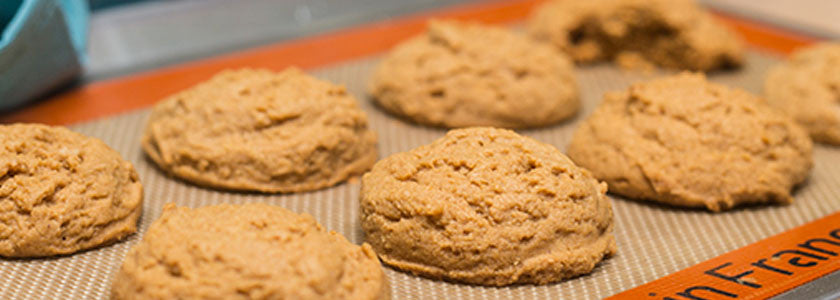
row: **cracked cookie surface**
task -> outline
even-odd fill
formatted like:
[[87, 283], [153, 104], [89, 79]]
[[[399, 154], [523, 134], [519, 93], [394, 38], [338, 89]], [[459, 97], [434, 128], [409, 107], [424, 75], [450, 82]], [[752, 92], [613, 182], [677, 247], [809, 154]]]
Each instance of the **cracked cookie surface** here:
[[475, 284], [499, 286], [522, 283], [544, 284], [588, 273], [604, 258], [612, 255], [616, 250], [613, 232], [613, 215], [610, 201], [605, 195], [606, 185], [593, 178], [589, 172], [580, 168], [554, 147], [503, 129], [485, 128], [465, 128], [451, 131], [444, 137], [424, 146], [380, 160], [362, 179], [361, 200], [361, 222], [366, 238], [386, 264], [420, 275]]
[[627, 91], [607, 93], [596, 111], [576, 129], [567, 153], [579, 165], [590, 170], [598, 178], [607, 182], [610, 192], [632, 198], [645, 199], [678, 206], [704, 207], [712, 211], [721, 211], [744, 203], [789, 203], [793, 201], [790, 192], [795, 185], [804, 181], [813, 165], [812, 144], [805, 131], [791, 119], [779, 113], [746, 92], [707, 82], [703, 75], [684, 73], [673, 76], [632, 85]]
[[547, 41], [568, 54], [577, 62], [586, 63], [601, 61], [614, 61], [623, 67], [636, 68], [653, 64], [668, 68], [706, 71], [738, 66], [743, 63], [743, 44], [738, 37], [692, 0], [553, 0], [538, 8], [529, 20], [528, 31], [536, 39]]
[[378, 105], [393, 114], [421, 124], [444, 127], [490, 126], [512, 128], [539, 127], [559, 122], [574, 115], [580, 107], [579, 93], [570, 60], [550, 47], [503, 28], [451, 21], [431, 21], [426, 32], [395, 47], [381, 62], [372, 76], [369, 91]]
[[65, 128], [31, 124], [0, 125], [0, 205], [0, 256], [11, 257], [38, 257], [68, 254], [117, 241], [135, 232], [138, 218], [141, 214], [143, 193], [141, 184], [133, 166], [100, 140], [73, 132]]
[[163, 169], [176, 176], [197, 184], [225, 189], [270, 192], [300, 192], [328, 187], [354, 176], [360, 175], [371, 167], [377, 158], [375, 133], [369, 129], [367, 117], [344, 87], [316, 79], [294, 68], [278, 73], [266, 70], [241, 69], [224, 71], [205, 82], [171, 96], [155, 106], [151, 114], [142, 139], [143, 148], [150, 158]]
[[143, 240], [130, 249], [112, 285], [112, 299], [336, 299], [359, 300], [389, 299], [389, 289], [380, 263], [369, 245], [355, 246], [338, 233], [328, 232], [309, 215], [295, 213], [280, 207], [256, 203], [240, 205], [223, 204], [192, 209], [169, 204], [165, 206], [161, 217], [151, 225]]
[[764, 88], [764, 94], [769, 104], [788, 114], [808, 130], [811, 136], [815, 141], [835, 145], [840, 145], [840, 42], [826, 42], [796, 51], [789, 60], [774, 67], [768, 72]]

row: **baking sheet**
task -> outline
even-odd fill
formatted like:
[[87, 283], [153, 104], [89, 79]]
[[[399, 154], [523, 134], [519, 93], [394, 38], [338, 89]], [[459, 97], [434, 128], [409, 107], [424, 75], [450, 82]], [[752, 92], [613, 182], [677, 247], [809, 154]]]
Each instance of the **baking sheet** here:
[[[464, 285], [426, 279], [384, 267], [394, 299], [600, 299], [671, 273], [785, 230], [840, 210], [840, 148], [816, 145], [814, 150], [815, 166], [807, 183], [794, 194], [796, 201], [788, 206], [756, 206], [715, 214], [700, 210], [687, 210], [634, 201], [612, 196], [615, 218], [615, 234], [618, 246], [617, 255], [601, 263], [592, 274], [544, 286], [527, 285], [499, 288]], [[143, 155], [139, 142], [149, 109], [139, 111], [72, 126], [71, 129], [103, 140], [135, 165], [144, 186], [145, 198], [139, 233], [120, 243], [68, 256], [48, 259], [16, 260], [0, 259], [0, 299], [108, 299], [111, 281], [129, 247], [139, 240], [152, 221], [158, 218], [163, 204], [171, 202], [184, 206], [197, 207], [219, 203], [264, 202], [311, 214], [323, 225], [344, 235], [352, 242], [361, 244], [363, 237], [358, 218], [358, 180], [315, 192], [285, 195], [270, 195], [226, 192], [201, 188], [166, 176]], [[379, 57], [371, 57], [311, 71], [315, 76], [345, 85], [359, 100], [369, 115], [372, 129], [378, 133], [380, 157], [414, 148], [444, 135], [445, 130], [417, 126], [391, 117], [373, 106], [364, 92], [366, 81]], [[625, 89], [631, 83], [663, 75], [619, 70], [608, 65], [580, 67], [577, 72], [583, 103], [582, 111], [572, 120], [548, 128], [518, 131], [564, 150], [576, 125], [594, 109], [605, 91]], [[748, 56], [746, 67], [738, 72], [711, 74], [711, 80], [759, 93], [764, 72], [779, 58], [752, 51]], [[113, 101], [119, 101], [119, 95], [114, 95]]]

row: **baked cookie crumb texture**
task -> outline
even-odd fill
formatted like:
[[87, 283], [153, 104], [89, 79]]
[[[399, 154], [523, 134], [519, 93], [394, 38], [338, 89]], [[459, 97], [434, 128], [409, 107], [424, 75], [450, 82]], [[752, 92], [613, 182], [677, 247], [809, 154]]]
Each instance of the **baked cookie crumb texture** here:
[[768, 103], [791, 116], [800, 124], [806, 128], [815, 141], [835, 145], [840, 145], [840, 42], [825, 42], [794, 52], [788, 61], [778, 64], [769, 71], [765, 82], [764, 93]]
[[141, 214], [143, 193], [141, 184], [132, 164], [122, 159], [120, 155], [98, 139], [87, 137], [64, 128], [32, 124], [0, 125], [0, 205], [0, 257], [39, 257], [68, 254], [110, 243], [121, 239], [135, 232], [138, 218]]
[[344, 87], [316, 79], [294, 68], [278, 73], [267, 70], [244, 69], [223, 71], [207, 81], [170, 97], [155, 106], [150, 117], [142, 139], [143, 148], [150, 158], [163, 169], [178, 177], [198, 184], [225, 189], [270, 192], [300, 192], [328, 187], [354, 176], [360, 175], [371, 167], [377, 158], [375, 133], [369, 129], [367, 117]]
[[608, 93], [594, 113], [575, 131], [567, 153], [578, 165], [591, 170], [595, 177], [608, 183], [610, 192], [632, 198], [647, 199], [677, 206], [704, 207], [712, 211], [719, 211], [748, 203], [789, 203], [793, 201], [790, 192], [795, 185], [804, 181], [813, 165], [812, 144], [805, 131], [791, 119], [777, 112], [757, 98], [743, 91], [708, 82], [703, 75], [685, 73], [633, 85], [625, 91]]
[[112, 299], [316, 299], [381, 300], [390, 298], [389, 289], [379, 261], [369, 245], [355, 246], [337, 233], [325, 231], [310, 215], [300, 215], [279, 207], [262, 204], [231, 205], [225, 204], [192, 209], [168, 204], [159, 219], [152, 224], [142, 241], [130, 249], [112, 284]]
[[421, 124], [444, 127], [491, 126], [511, 128], [538, 127], [555, 123], [573, 116], [580, 107], [577, 83], [574, 77], [572, 62], [564, 55], [551, 48], [504, 28], [452, 21], [431, 21], [426, 32], [397, 46], [383, 59], [372, 76], [369, 91], [378, 105], [393, 114]]
[[743, 43], [738, 37], [692, 0], [553, 0], [538, 8], [528, 22], [528, 32], [537, 39], [549, 42], [572, 57], [576, 62], [585, 63], [601, 61], [614, 61], [625, 67], [645, 67], [644, 60], [666, 68], [707, 71], [739, 66], [743, 63]]
[[445, 137], [410, 151], [396, 154], [380, 161], [362, 178], [361, 201], [361, 224], [368, 241], [386, 264], [418, 275], [475, 284], [497, 286], [522, 283], [545, 284], [591, 272], [598, 262], [616, 252], [616, 246], [613, 234], [613, 215], [610, 201], [605, 195], [606, 185], [593, 178], [589, 172], [576, 166], [556, 148], [508, 130], [478, 127], [452, 130]]

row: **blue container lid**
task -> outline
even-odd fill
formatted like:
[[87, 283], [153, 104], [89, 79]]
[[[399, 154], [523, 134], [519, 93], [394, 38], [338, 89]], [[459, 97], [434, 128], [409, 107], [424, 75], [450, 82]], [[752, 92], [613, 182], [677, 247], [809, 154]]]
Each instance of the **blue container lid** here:
[[7, 109], [40, 96], [76, 77], [81, 73], [81, 64], [86, 61], [85, 48], [87, 35], [89, 12], [86, 0], [0, 0], [0, 51], [0, 109]]

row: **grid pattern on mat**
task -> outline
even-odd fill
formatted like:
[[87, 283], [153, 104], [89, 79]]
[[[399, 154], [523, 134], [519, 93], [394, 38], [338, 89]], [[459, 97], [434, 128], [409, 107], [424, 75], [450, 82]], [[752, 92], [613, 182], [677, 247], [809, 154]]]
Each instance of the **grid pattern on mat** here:
[[[817, 145], [814, 152], [816, 164], [808, 183], [796, 191], [794, 204], [787, 206], [767, 206], [744, 208], [718, 214], [697, 210], [683, 210], [613, 197], [618, 254], [598, 265], [592, 274], [550, 285], [495, 288], [462, 285], [419, 278], [385, 267], [394, 299], [596, 299], [609, 296], [826, 215], [840, 209], [840, 168], [832, 167], [840, 164], [840, 149]], [[144, 157], [138, 142], [148, 114], [147, 109], [74, 126], [73, 130], [102, 139], [135, 165], [145, 188], [144, 212], [140, 222], [140, 232], [124, 242], [65, 257], [30, 260], [0, 259], [0, 299], [107, 299], [111, 280], [129, 247], [137, 242], [153, 220], [159, 217], [162, 206], [170, 201], [183, 206], [196, 207], [218, 203], [264, 202], [311, 214], [326, 227], [345, 235], [351, 242], [361, 243], [363, 238], [358, 219], [358, 181], [310, 193], [287, 195], [268, 195], [224, 192], [197, 187], [164, 175]], [[357, 96], [370, 117], [371, 126], [379, 134], [379, 150], [382, 157], [427, 143], [443, 135], [445, 130], [416, 126], [388, 116], [371, 105], [364, 92], [366, 80], [379, 58], [373, 57], [313, 71], [316, 76], [346, 85], [351, 93]], [[605, 91], [622, 89], [631, 83], [660, 75], [618, 70], [605, 64], [579, 68], [578, 75], [584, 104], [583, 109], [573, 120], [544, 129], [519, 131], [564, 150], [576, 125], [592, 111]], [[735, 72], [709, 75], [712, 80], [759, 93], [765, 70], [777, 59], [760, 53], [749, 53], [746, 69]], [[115, 95], [113, 101], [119, 101], [119, 95]]]

